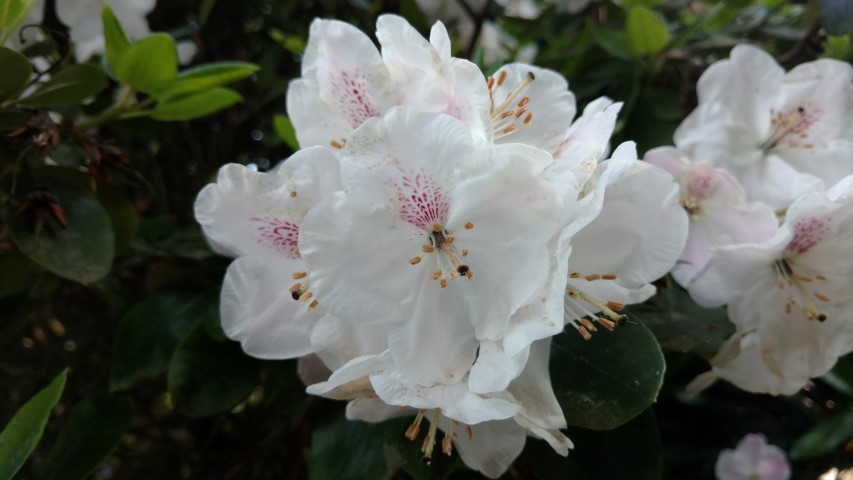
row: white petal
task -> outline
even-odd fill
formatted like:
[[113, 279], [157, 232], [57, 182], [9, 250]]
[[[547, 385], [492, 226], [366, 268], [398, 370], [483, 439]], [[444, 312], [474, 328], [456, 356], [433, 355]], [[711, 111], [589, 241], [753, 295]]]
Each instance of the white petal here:
[[526, 440], [525, 430], [512, 420], [491, 421], [479, 424], [471, 425], [472, 436], [469, 440], [461, 426], [453, 426], [449, 419], [441, 419], [439, 425], [444, 432], [453, 431], [453, 444], [460, 456], [467, 466], [480, 472], [490, 478], [498, 478], [505, 472], [522, 451]]
[[580, 118], [573, 122], [555, 153], [555, 162], [558, 167], [570, 169], [577, 177], [580, 185], [585, 184], [588, 178], [593, 174], [598, 163], [603, 157], [607, 151], [618, 113], [622, 107], [622, 103], [614, 104], [609, 98], [603, 97], [588, 104]]
[[480, 343], [476, 361], [470, 370], [468, 382], [471, 391], [482, 394], [505, 390], [510, 383], [521, 373], [527, 362], [529, 349], [525, 349], [510, 358], [504, 350], [502, 344], [495, 342], [485, 341]]
[[259, 358], [272, 359], [282, 359], [295, 358], [312, 353], [310, 334], [312, 327], [321, 314], [317, 309], [312, 310], [305, 304], [292, 298], [282, 287], [293, 282], [292, 274], [304, 268], [301, 261], [285, 258], [268, 259], [251, 256], [237, 258], [229, 267], [223, 283], [220, 309], [223, 328], [227, 336], [240, 342], [246, 353]]
[[329, 368], [335, 371], [354, 358], [362, 356], [379, 354], [387, 350], [387, 344], [385, 331], [383, 327], [372, 325], [356, 324], [327, 313], [317, 320], [311, 334], [311, 345], [316, 354], [321, 358]]
[[389, 419], [413, 414], [413, 410], [408, 408], [386, 404], [378, 398], [364, 397], [360, 397], [348, 402], [346, 409], [346, 418], [350, 420], [357, 420], [375, 423], [381, 422]]
[[562, 409], [557, 400], [551, 384], [549, 365], [551, 339], [547, 338], [533, 343], [527, 364], [522, 374], [511, 383], [508, 390], [522, 407], [517, 416], [523, 417], [528, 423], [533, 424], [545, 430], [551, 431], [567, 427]]

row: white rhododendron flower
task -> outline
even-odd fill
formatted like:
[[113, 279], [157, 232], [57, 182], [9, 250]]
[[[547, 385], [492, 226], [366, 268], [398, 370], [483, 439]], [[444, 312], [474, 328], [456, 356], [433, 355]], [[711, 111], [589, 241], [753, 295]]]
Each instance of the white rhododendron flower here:
[[223, 285], [221, 307], [223, 327], [228, 336], [240, 342], [247, 353], [260, 358], [293, 358], [312, 353], [311, 328], [324, 312], [309, 289], [306, 268], [298, 247], [299, 231], [305, 216], [313, 205], [340, 188], [338, 161], [328, 148], [318, 147], [298, 152], [273, 173], [262, 173], [234, 163], [221, 168], [217, 183], [206, 186], [196, 200], [195, 215], [212, 245], [220, 252], [237, 258], [229, 267]]
[[784, 223], [772, 238], [762, 243], [732, 245], [718, 248], [704, 271], [696, 278], [691, 294], [700, 305], [712, 307], [728, 303], [729, 318], [736, 324], [736, 332], [712, 362], [713, 370], [696, 382], [701, 387], [714, 378], [722, 378], [746, 390], [776, 394], [794, 394], [811, 378], [822, 375], [831, 369], [839, 357], [853, 350], [853, 291], [848, 284], [853, 276], [853, 175], [844, 179], [825, 193], [809, 193], [800, 198], [788, 209]]
[[523, 145], [506, 145], [477, 149], [467, 126], [448, 116], [397, 107], [381, 118], [364, 123], [352, 136], [340, 153], [344, 191], [324, 200], [309, 213], [301, 229], [299, 249], [307, 263], [310, 282], [329, 312], [359, 323], [388, 322], [388, 342], [396, 364], [409, 378], [423, 385], [459, 382], [476, 357], [477, 339], [500, 339], [512, 314], [532, 298], [549, 269], [547, 242], [560, 226], [563, 204], [574, 200], [564, 193], [575, 179], [569, 174], [546, 178], [542, 172], [553, 160], [545, 152]]
[[715, 466], [715, 475], [717, 480], [788, 480], [791, 475], [791, 468], [783, 450], [776, 446], [767, 444], [765, 437], [760, 434], [747, 434], [738, 444], [735, 450], [728, 449], [721, 451]]
[[741, 243], [757, 243], [768, 239], [775, 234], [778, 224], [776, 216], [771, 207], [755, 202], [747, 203], [744, 191], [733, 176], [723, 169], [700, 163], [690, 163], [687, 157], [673, 147], [660, 147], [645, 153], [644, 160], [665, 170], [675, 177], [681, 189], [680, 203], [687, 212], [690, 222], [688, 239], [679, 261], [671, 273], [678, 283], [690, 290], [692, 279], [702, 271], [712, 256], [712, 250], [720, 246]]
[[678, 128], [674, 136], [675, 145], [695, 161], [725, 168], [734, 175], [743, 186], [748, 200], [764, 202], [776, 210], [784, 210], [800, 195], [806, 192], [822, 190], [853, 171], [853, 71], [849, 63], [827, 59], [802, 64], [787, 73], [766, 53], [755, 47], [743, 45], [733, 48], [729, 59], [715, 63], [704, 72], [697, 86], [699, 105]]
[[556, 162], [561, 168], [571, 170], [578, 180], [578, 185], [584, 185], [593, 174], [599, 163], [605, 156], [609, 147], [609, 140], [614, 129], [617, 116], [622, 106], [622, 102], [616, 103], [606, 97], [601, 97], [589, 103], [585, 108], [581, 116], [573, 122], [565, 133], [558, 147], [553, 153]]

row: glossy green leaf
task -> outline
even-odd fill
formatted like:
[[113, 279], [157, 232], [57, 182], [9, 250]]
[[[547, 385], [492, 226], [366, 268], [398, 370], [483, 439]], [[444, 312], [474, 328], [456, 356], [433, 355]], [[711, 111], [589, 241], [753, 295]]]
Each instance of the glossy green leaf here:
[[401, 469], [416, 479], [445, 478], [445, 474], [454, 467], [455, 457], [449, 459], [437, 449], [430, 466], [423, 463], [420, 449], [422, 440], [410, 441], [403, 435], [414, 417], [405, 417], [376, 424], [348, 420], [340, 414], [335, 420], [320, 426], [314, 430], [309, 464], [310, 480], [345, 478], [352, 480], [368, 480], [386, 478], [394, 478], [395, 473]]
[[613, 430], [597, 431], [570, 427], [566, 433], [576, 446], [567, 457], [558, 456], [546, 442], [538, 440], [529, 440], [524, 454], [530, 458], [533, 469], [538, 479], [607, 480], [620, 479], [643, 480], [660, 480], [663, 475], [663, 465], [662, 444], [655, 417], [651, 410], [647, 410], [629, 422]]
[[112, 264], [114, 249], [114, 239], [109, 217], [98, 201], [85, 191], [73, 187], [56, 185], [50, 188], [49, 192], [55, 195], [67, 221], [67, 227], [63, 228], [50, 213], [40, 215], [33, 210], [26, 214], [19, 215], [14, 207], [8, 206], [3, 210], [3, 218], [21, 252], [34, 262], [57, 275], [84, 284], [94, 282], [107, 274]]
[[32, 68], [28, 59], [21, 54], [5, 47], [0, 46], [0, 65], [2, 65], [3, 73], [0, 77], [0, 102], [12, 98], [22, 91], [28, 82], [32, 74]]
[[129, 426], [132, 414], [130, 401], [126, 397], [112, 396], [98, 396], [83, 400], [74, 407], [64, 428], [50, 450], [36, 480], [79, 480], [87, 477], [116, 447]]
[[631, 51], [638, 56], [649, 56], [659, 53], [669, 42], [670, 38], [670, 34], [666, 24], [660, 15], [654, 11], [644, 6], [637, 6], [632, 8], [629, 12], [626, 24], [626, 30]]
[[17, 103], [30, 107], [45, 108], [51, 108], [79, 104], [82, 100], [97, 94], [107, 87], [108, 83], [106, 76], [100, 68], [89, 64], [80, 64], [67, 67], [51, 77], [48, 81], [40, 85], [36, 91]]
[[158, 103], [151, 117], [162, 121], [180, 121], [193, 119], [211, 114], [242, 101], [242, 97], [234, 91], [220, 86], [201, 92], [168, 99]]
[[120, 59], [130, 46], [130, 43], [120, 23], [109, 5], [104, 5], [102, 12], [102, 18], [105, 46], [105, 57], [110, 70], [114, 70], [118, 64]]
[[110, 378], [110, 389], [115, 390], [126, 389], [141, 378], [151, 378], [165, 371], [169, 364], [175, 351], [193, 327], [211, 317], [218, 321], [218, 304], [216, 295], [206, 292], [173, 291], [155, 295], [136, 305], [123, 316], [118, 330]]
[[845, 411], [821, 420], [810, 429], [794, 443], [790, 450], [789, 455], [792, 460], [804, 460], [819, 457], [830, 453], [839, 448], [848, 441], [853, 440], [853, 411]]
[[22, 22], [36, 2], [36, 0], [0, 0], [0, 34], [0, 45], [4, 44], [10, 33]]
[[177, 51], [172, 37], [164, 33], [159, 33], [147, 37], [130, 46], [125, 50], [116, 64], [113, 72], [118, 80], [137, 90], [147, 93], [155, 94], [164, 90], [171, 86], [177, 79], [178, 63]]
[[646, 325], [654, 334], [664, 350], [670, 351], [695, 353], [705, 358], [710, 358], [716, 354], [724, 340], [734, 333], [734, 325], [730, 322], [725, 308], [706, 309], [696, 304], [684, 289], [670, 279], [666, 286], [659, 289], [657, 295], [644, 303], [628, 307], [629, 315]]
[[19, 409], [0, 434], [0, 480], [11, 480], [39, 443], [51, 412], [61, 396], [67, 379], [67, 371], [63, 371], [46, 387], [33, 397]]
[[299, 144], [295, 133], [295, 129], [287, 116], [279, 114], [273, 116], [274, 127], [277, 133], [287, 146], [294, 152], [299, 150]]
[[205, 331], [204, 325], [196, 326], [178, 348], [173, 356], [169, 367], [168, 384], [172, 399], [177, 409], [191, 416], [207, 416], [227, 411], [246, 399], [258, 381], [258, 371], [256, 362], [250, 357], [243, 353], [238, 343], [231, 341], [216, 342]]
[[105, 209], [109, 216], [114, 234], [115, 242], [115, 251], [120, 252], [127, 248], [135, 237], [139, 227], [139, 215], [135, 206], [127, 197], [125, 194], [115, 187], [101, 185], [98, 190], [97, 199]]
[[663, 355], [655, 338], [645, 326], [634, 320], [610, 332], [600, 329], [588, 342], [573, 332], [563, 333], [553, 338], [550, 365], [553, 388], [566, 416], [569, 425], [598, 430], [613, 429], [629, 421], [655, 402], [662, 383], [665, 367]]
[[259, 69], [257, 65], [245, 62], [217, 62], [203, 65], [185, 70], [179, 73], [176, 82], [165, 91], [156, 96], [162, 99], [177, 97], [188, 94], [196, 93], [216, 87], [222, 86], [246, 78]]
[[609, 54], [617, 58], [624, 60], [633, 60], [635, 57], [628, 43], [628, 37], [624, 32], [597, 26], [591, 21], [587, 23], [587, 27], [592, 34], [592, 38], [595, 43]]

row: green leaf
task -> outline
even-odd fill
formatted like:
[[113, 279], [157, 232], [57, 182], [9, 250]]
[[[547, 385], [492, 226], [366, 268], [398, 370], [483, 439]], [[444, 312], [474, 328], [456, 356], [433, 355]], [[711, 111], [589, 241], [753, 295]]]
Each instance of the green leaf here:
[[8, 38], [8, 34], [12, 32], [22, 22], [36, 2], [36, 0], [0, 0], [0, 34], [0, 45], [4, 44]]
[[132, 414], [131, 404], [127, 398], [115, 396], [100, 396], [84, 399], [73, 408], [69, 419], [50, 451], [37, 478], [39, 480], [78, 480], [87, 477], [116, 447], [129, 426]]
[[222, 87], [216, 87], [205, 91], [173, 98], [159, 102], [153, 111], [152, 118], [163, 121], [180, 121], [193, 119], [211, 114], [242, 101], [242, 97], [235, 91]]
[[442, 454], [438, 445], [430, 465], [424, 465], [420, 449], [422, 440], [410, 441], [403, 435], [414, 417], [396, 419], [376, 424], [348, 420], [341, 414], [333, 421], [316, 428], [313, 432], [309, 462], [310, 480], [318, 480], [336, 478], [346, 478], [352, 480], [366, 480], [395, 478], [394, 475], [400, 468], [416, 479], [446, 478], [445, 473], [452, 469], [454, 460]]
[[120, 23], [109, 5], [104, 5], [102, 12], [102, 17], [105, 46], [105, 55], [108, 67], [111, 71], [115, 70], [121, 58], [131, 45]]
[[229, 410], [247, 398], [258, 382], [258, 373], [255, 361], [243, 353], [238, 343], [231, 341], [216, 342], [206, 334], [204, 325], [198, 325], [180, 345], [173, 356], [168, 372], [168, 384], [172, 399], [177, 409], [189, 415], [198, 417], [212, 415]]
[[628, 307], [629, 316], [640, 321], [651, 330], [664, 350], [695, 353], [705, 358], [709, 358], [715, 355], [725, 339], [734, 334], [734, 325], [730, 322], [725, 308], [706, 309], [696, 304], [685, 290], [669, 278], [666, 286], [660, 289], [656, 295], [645, 303]]
[[53, 408], [59, 400], [63, 391], [67, 377], [67, 370], [61, 373], [45, 388], [33, 397], [19, 409], [11, 420], [0, 434], [0, 480], [10, 480], [20, 468], [39, 443], [50, 414]]
[[853, 398], [853, 362], [850, 361], [853, 356], [847, 356], [839, 359], [831, 371], [820, 377], [820, 379], [848, 397]]
[[[529, 445], [525, 451], [525, 456], [529, 458], [537, 478], [544, 479], [599, 480], [625, 479], [638, 480], [658, 480], [663, 478], [663, 467], [662, 444], [653, 412], [649, 409], [627, 423], [613, 430], [604, 431], [570, 428], [566, 433], [576, 446], [567, 457], [557, 456], [548, 444], [540, 440], [528, 440]], [[613, 452], [619, 452], [618, 461], [614, 461]], [[624, 448], [630, 444], [634, 448]]]
[[584, 341], [580, 335], [570, 332], [557, 335], [552, 345], [550, 368], [553, 386], [569, 425], [598, 430], [613, 429], [629, 421], [655, 402], [662, 383], [665, 367], [663, 355], [657, 342], [651, 332], [642, 324], [630, 320], [627, 324], [609, 332], [601, 329], [588, 341]]
[[158, 33], [145, 38], [130, 46], [124, 51], [114, 68], [114, 73], [117, 79], [135, 89], [150, 94], [161, 92], [171, 86], [177, 80], [178, 62], [177, 52], [173, 38], [166, 33]]
[[4, 272], [0, 277], [0, 298], [20, 292], [30, 287], [41, 270], [32, 262], [17, 251], [6, 252], [0, 255], [0, 272]]
[[[57, 275], [84, 284], [94, 282], [107, 274], [112, 264], [114, 249], [114, 239], [109, 217], [99, 202], [86, 192], [73, 187], [56, 185], [50, 188], [49, 192], [55, 195], [67, 221], [67, 227], [63, 228], [50, 214], [43, 216], [34, 213], [30, 215], [18, 215], [15, 209], [8, 205], [3, 211], [3, 219], [20, 251], [37, 264]], [[26, 221], [24, 217], [30, 217], [31, 221]]]
[[295, 130], [291, 122], [287, 116], [279, 114], [275, 114], [273, 118], [274, 127], [279, 136], [290, 149], [295, 152], [299, 150], [299, 144], [295, 134]]
[[830, 453], [834, 450], [853, 438], [853, 411], [846, 411], [821, 420], [796, 441], [791, 448], [789, 454], [791, 459], [797, 461], [819, 457]]
[[0, 63], [3, 67], [3, 73], [0, 77], [0, 102], [12, 98], [22, 91], [28, 82], [32, 74], [32, 67], [28, 59], [21, 54], [5, 47], [0, 46]]
[[185, 70], [179, 73], [177, 80], [173, 85], [156, 97], [166, 99], [188, 94], [196, 93], [216, 87], [225, 85], [246, 78], [259, 69], [257, 65], [245, 62], [220, 62], [203, 65]]
[[101, 69], [89, 64], [80, 64], [66, 67], [46, 82], [40, 85], [38, 89], [27, 97], [17, 102], [22, 105], [39, 108], [52, 108], [78, 104], [84, 99], [97, 94], [107, 87], [108, 83], [106, 76]]
[[158, 294], [136, 305], [123, 316], [118, 330], [115, 348], [115, 353], [110, 375], [110, 390], [126, 389], [140, 379], [154, 377], [166, 370], [176, 349], [193, 327], [209, 317], [214, 317], [218, 322], [218, 305], [216, 296], [206, 292], [188, 292], [179, 291]]
[[637, 6], [632, 8], [629, 12], [626, 24], [626, 30], [631, 51], [638, 56], [650, 56], [656, 54], [664, 48], [668, 43], [670, 39], [670, 34], [666, 24], [659, 14], [652, 10], [644, 6]]
[[139, 216], [136, 208], [126, 195], [117, 188], [106, 185], [100, 185], [97, 194], [97, 198], [106, 211], [109, 216], [114, 234], [115, 242], [115, 251], [120, 252], [127, 248], [135, 237], [139, 227]]

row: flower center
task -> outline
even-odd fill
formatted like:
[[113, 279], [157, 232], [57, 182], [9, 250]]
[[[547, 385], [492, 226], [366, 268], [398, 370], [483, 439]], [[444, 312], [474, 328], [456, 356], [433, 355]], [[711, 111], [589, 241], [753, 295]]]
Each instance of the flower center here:
[[[421, 450], [423, 454], [423, 460], [428, 466], [431, 462], [431, 457], [436, 443], [438, 423], [440, 416], [440, 409], [435, 409], [432, 413], [429, 430], [424, 439]], [[421, 424], [427, 412], [425, 409], [420, 409], [415, 419], [405, 432], [405, 437], [413, 441], [419, 436]], [[442, 452], [449, 456], [452, 452], [452, 437], [454, 436], [453, 427], [460, 423], [451, 419], [447, 429], [441, 442]], [[465, 425], [464, 430], [469, 441], [473, 436], [473, 431], [469, 425]]]
[[811, 297], [821, 302], [828, 303], [830, 299], [815, 289], [809, 290], [807, 286], [812, 285], [816, 280], [820, 282], [827, 282], [827, 278], [820, 274], [808, 275], [799, 272], [795, 272], [791, 261], [784, 259], [774, 262], [773, 267], [780, 279], [776, 287], [788, 294], [785, 306], [785, 314], [789, 316], [797, 305], [801, 305], [801, 312], [810, 321], [816, 320], [823, 323], [828, 317], [821, 312]]
[[[567, 301], [565, 307], [567, 318], [571, 318], [570, 323], [586, 341], [591, 339], [591, 333], [598, 330], [593, 322], [611, 332], [615, 327], [624, 325], [627, 321], [627, 315], [616, 313], [625, 308], [625, 303], [613, 301], [602, 301], [572, 286], [566, 286]], [[578, 272], [573, 272], [568, 275], [570, 279], [583, 279], [590, 282], [599, 280], [612, 281], [618, 278], [616, 274], [591, 274], [583, 276]], [[601, 313], [596, 314], [589, 310], [584, 303], [592, 305]]]
[[771, 133], [768, 139], [759, 145], [762, 150], [767, 151], [779, 146], [785, 146], [791, 148], [801, 147], [808, 148], [813, 148], [813, 144], [807, 142], [809, 135], [808, 128], [820, 119], [821, 113], [819, 109], [808, 109], [802, 106], [797, 106], [795, 109], [784, 112], [779, 112], [771, 108]]
[[505, 83], [507, 76], [507, 71], [501, 71], [496, 78], [488, 77], [488, 87], [490, 96], [491, 116], [493, 123], [493, 131], [495, 139], [501, 138], [516, 132], [530, 124], [533, 119], [533, 113], [526, 108], [531, 98], [525, 96], [515, 102], [520, 93], [536, 78], [532, 72], [528, 72], [515, 88], [509, 93], [500, 105], [495, 106], [495, 97], [498, 88]]
[[[446, 288], [448, 279], [452, 280], [460, 276], [472, 280], [475, 274], [468, 265], [463, 263], [460, 259], [468, 256], [468, 251], [464, 249], [457, 251], [453, 245], [455, 236], [447, 231], [442, 225], [436, 223], [432, 226], [432, 230], [428, 238], [430, 243], [422, 246], [422, 253], [435, 253], [435, 268], [431, 275], [432, 279], [438, 281], [441, 288]], [[413, 266], [421, 263], [423, 259], [421, 256], [415, 256], [408, 261]], [[464, 227], [469, 230], [474, 228], [473, 223], [467, 222]]]

